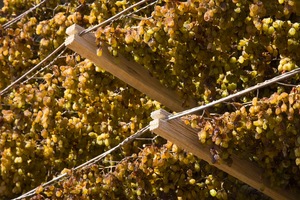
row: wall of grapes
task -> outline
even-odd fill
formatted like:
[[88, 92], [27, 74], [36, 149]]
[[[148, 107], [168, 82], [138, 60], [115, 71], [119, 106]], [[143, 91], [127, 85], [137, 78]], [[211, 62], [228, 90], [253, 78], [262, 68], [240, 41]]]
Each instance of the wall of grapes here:
[[[37, 187], [36, 193], [27, 199], [268, 199], [268, 197], [161, 138], [149, 133], [105, 157], [101, 162], [75, 172], [73, 168], [110, 149], [150, 122], [150, 113], [163, 105], [132, 88], [70, 50], [66, 50], [54, 63], [27, 82], [20, 83], [0, 97], [0, 199], [11, 199]], [[300, 2], [295, 0], [275, 0], [271, 3], [267, 0], [159, 0], [154, 4], [126, 15], [96, 30], [98, 53], [101, 54], [101, 43], [108, 43], [110, 52], [115, 56], [121, 54], [143, 66], [166, 87], [177, 90], [184, 107], [187, 98], [193, 98], [201, 105], [237, 92], [298, 67], [300, 59], [299, 43], [300, 15]], [[272, 185], [283, 188], [300, 187], [300, 102], [299, 75], [287, 80], [209, 109], [202, 115], [192, 115], [181, 118], [185, 123], [199, 130], [199, 145], [210, 145], [219, 150], [217, 155], [211, 156], [216, 162], [230, 162], [230, 154], [235, 153], [258, 164], [264, 171], [263, 177], [271, 181]], [[65, 41], [65, 29], [75, 23], [87, 28], [100, 23], [138, 1], [132, 0], [79, 0], [59, 0], [47, 1], [12, 25], [3, 29], [3, 25], [40, 2], [39, 0], [4, 0], [4, 5], [0, 12], [0, 91], [38, 63]], [[66, 171], [69, 176], [46, 187], [39, 186]]]

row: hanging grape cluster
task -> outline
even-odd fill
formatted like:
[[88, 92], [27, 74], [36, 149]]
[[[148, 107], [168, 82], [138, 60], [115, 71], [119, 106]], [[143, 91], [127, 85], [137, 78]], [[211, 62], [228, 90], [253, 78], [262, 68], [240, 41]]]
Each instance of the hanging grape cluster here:
[[58, 183], [54, 186], [40, 187], [36, 195], [29, 199], [58, 198], [73, 197], [91, 199], [113, 199], [117, 198], [128, 199], [196, 199], [200, 197], [207, 199], [222, 199], [243, 198], [250, 194], [254, 198], [267, 199], [258, 192], [250, 188], [228, 175], [200, 160], [191, 154], [189, 154], [179, 148], [174, 144], [169, 142], [161, 147], [154, 145], [147, 146], [138, 153], [124, 159], [114, 166], [112, 166], [115, 170], [105, 169], [95, 165], [83, 170], [74, 172], [67, 171], [71, 177]]
[[199, 129], [198, 136], [201, 144], [210, 144], [214, 146], [218, 149], [218, 158], [226, 162], [230, 160], [230, 155], [234, 153], [244, 158], [249, 159], [257, 164], [264, 169], [264, 178], [268, 179], [273, 186], [282, 187], [294, 186], [299, 188], [300, 180], [298, 176], [300, 168], [300, 136], [299, 132], [300, 124], [299, 108], [300, 104], [300, 87], [292, 89], [290, 93], [275, 93], [268, 98], [260, 98], [254, 97], [250, 105], [242, 107], [233, 112], [227, 112], [219, 116], [202, 117], [200, 116], [192, 116], [186, 117], [185, 122], [193, 127]]
[[123, 20], [114, 22], [109, 26], [99, 28], [96, 34], [100, 50], [103, 42], [107, 43], [110, 47], [111, 53], [116, 56], [119, 52], [141, 64], [145, 67], [166, 86], [178, 90], [181, 96], [185, 99], [190, 95], [201, 103], [207, 102], [224, 97], [274, 76], [296, 68], [300, 58], [299, 51], [295, 50], [299, 47], [299, 38], [298, 33], [299, 25], [297, 21], [299, 12], [299, 3], [295, 1], [280, 2], [271, 4], [267, 1], [248, 1], [244, 0], [234, 1], [209, 0], [205, 1], [199, 1], [195, 0], [179, 2], [166, 0], [156, 5], [151, 15], [139, 17], [129, 17]]
[[[1, 143], [0, 147], [2, 154], [1, 160], [2, 182], [3, 190], [16, 194], [34, 187], [44, 180], [50, 179], [64, 168], [72, 168], [113, 147], [145, 125], [149, 122], [150, 111], [161, 107], [158, 102], [153, 101], [105, 73], [94, 71], [97, 69], [91, 62], [86, 60], [76, 63], [76, 57], [67, 56], [66, 61], [69, 65], [53, 66], [53, 74], [47, 73], [43, 76], [44, 81], [38, 85], [24, 84], [8, 96], [3, 98], [3, 105], [1, 113]], [[123, 155], [129, 155], [137, 150], [140, 142], [136, 142], [135, 146], [124, 148], [122, 154], [118, 153], [107, 159], [118, 160]], [[12, 182], [11, 176], [15, 177]]]
[[[69, 51], [56, 61], [49, 70], [45, 70], [28, 82], [18, 86], [9, 93], [1, 96], [0, 115], [0, 149], [1, 155], [0, 198], [12, 198], [37, 186], [41, 183], [51, 179], [65, 168], [72, 168], [104, 152], [117, 144], [146, 125], [149, 121], [150, 112], [160, 107], [159, 103], [152, 100], [106, 73], [100, 68]], [[37, 9], [34, 13], [23, 18], [18, 23], [3, 31], [1, 51], [1, 89], [36, 64], [63, 43], [66, 36], [65, 29], [73, 23], [85, 24], [86, 19], [83, 15], [91, 10], [84, 6], [78, 11], [78, 4], [70, 2], [62, 5], [60, 1], [52, 1]], [[118, 160], [127, 155], [137, 152], [141, 142], [136, 141], [134, 146], [123, 147], [123, 151], [105, 158], [108, 166], [110, 160]], [[17, 6], [17, 2], [10, 2], [3, 8], [3, 12], [15, 12], [10, 9]], [[14, 14], [20, 14], [21, 10]], [[108, 13], [105, 17], [112, 15]]]
[[[279, 0], [272, 4], [265, 0], [260, 1], [232, 0], [174, 1], [164, 0], [131, 14], [124, 16], [97, 30], [95, 34], [99, 48], [97, 53], [101, 54], [101, 44], [107, 43], [110, 51], [115, 57], [121, 54], [143, 66], [165, 86], [177, 90], [183, 102], [191, 96], [202, 104], [231, 94], [269, 78], [296, 68], [299, 61], [299, 2], [290, 0]], [[18, 85], [0, 97], [0, 200], [16, 197], [73, 168], [110, 149], [149, 123], [151, 112], [161, 107], [160, 103], [142, 94], [68, 49], [51, 67], [41, 72], [31, 80]], [[153, 145], [142, 147], [145, 141], [137, 140], [104, 158], [99, 164], [79, 171], [69, 171], [66, 179], [44, 188], [40, 187], [32, 199], [92, 198], [179, 199], [211, 198], [226, 199], [261, 199], [265, 197], [260, 193], [173, 145], [160, 139]], [[260, 98], [253, 100], [253, 105], [207, 120], [196, 117], [185, 122], [202, 129], [199, 133], [200, 142], [213, 144], [220, 148], [220, 159], [230, 163], [230, 154], [237, 152], [259, 164], [266, 171], [265, 175], [274, 185], [285, 186], [289, 184], [299, 186], [299, 179], [294, 174], [298, 173], [300, 160], [298, 130], [298, 88], [289, 93], [286, 86], [273, 86], [260, 91], [259, 97], [272, 96], [268, 99]], [[38, 63], [65, 41], [65, 29], [75, 23], [86, 28], [100, 23], [138, 1], [120, 0], [48, 1], [4, 30], [2, 26], [40, 1], [5, 0], [0, 15], [0, 91]], [[226, 109], [233, 110], [231, 106], [220, 105], [213, 110], [221, 113]], [[236, 100], [246, 102], [253, 98], [253, 93], [244, 98]], [[290, 80], [289, 84], [296, 84], [299, 77]], [[273, 169], [274, 163], [279, 164], [279, 168]], [[250, 146], [245, 146], [247, 140], [252, 142]], [[154, 136], [148, 132], [145, 137]]]

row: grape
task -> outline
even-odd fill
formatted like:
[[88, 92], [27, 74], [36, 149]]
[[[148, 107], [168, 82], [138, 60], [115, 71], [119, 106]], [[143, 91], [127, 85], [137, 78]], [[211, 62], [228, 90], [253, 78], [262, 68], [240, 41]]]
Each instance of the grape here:
[[[271, 184], [280, 187], [286, 187], [291, 185], [294, 181], [298, 182], [297, 178], [289, 175], [292, 169], [297, 169], [298, 161], [298, 148], [294, 141], [297, 140], [298, 134], [295, 128], [298, 127], [298, 120], [292, 122], [292, 119], [298, 118], [298, 113], [292, 108], [295, 103], [294, 99], [298, 99], [299, 93], [299, 87], [292, 89], [290, 93], [284, 92], [280, 94], [274, 94], [269, 98], [264, 98], [260, 99], [254, 96], [251, 103], [253, 105], [249, 108], [242, 107], [238, 110], [215, 117], [206, 119], [201, 116], [190, 118], [183, 118], [191, 127], [199, 130], [199, 141], [203, 143], [213, 142], [215, 145], [220, 147], [223, 155], [225, 155], [220, 157], [225, 161], [230, 158], [230, 155], [234, 152], [240, 155], [241, 150], [244, 158], [249, 158], [253, 157], [254, 161], [267, 172], [264, 176], [271, 181]], [[214, 134], [203, 134], [207, 132], [206, 124], [214, 125], [210, 128], [214, 131]], [[282, 169], [275, 169], [272, 167], [276, 164], [283, 165]], [[287, 155], [287, 151], [295, 151], [295, 156]], [[288, 171], [283, 171], [283, 168], [288, 168]], [[195, 121], [197, 121], [197, 125], [192, 125]], [[235, 124], [232, 128], [230, 124]], [[213, 190], [213, 195], [217, 195]], [[285, 179], [285, 182], [279, 180]], [[296, 183], [295, 187], [299, 187]]]
[[[175, 1], [164, 0], [128, 16], [124, 16], [96, 30], [97, 56], [102, 56], [104, 42], [108, 45], [110, 53], [115, 56], [123, 56], [130, 60], [135, 60], [165, 87], [176, 90], [181, 99], [183, 107], [188, 106], [187, 99], [192, 98], [202, 105], [237, 92], [283, 73], [298, 68], [299, 58], [299, 24], [295, 16], [299, 15], [296, 1], [277, 1], [271, 4], [265, 0], [252, 2], [243, 0], [223, 1], [219, 0], [195, 1]], [[90, 61], [67, 50], [60, 58], [28, 82], [18, 85], [0, 97], [0, 149], [1, 153], [0, 198], [11, 199], [50, 180], [66, 168], [71, 169], [108, 150], [150, 122], [150, 113], [163, 105], [120, 81]], [[191, 155], [161, 138], [152, 140], [137, 140], [104, 158], [100, 163], [86, 169], [68, 173], [69, 177], [45, 188], [40, 187], [32, 199], [51, 198], [80, 198], [101, 199], [105, 198], [176, 199], [216, 198], [225, 199], [248, 199], [247, 192], [253, 194], [252, 188], [240, 189], [242, 183]], [[297, 88], [275, 85], [260, 90], [258, 94], [251, 93], [233, 101], [210, 108], [207, 112], [220, 114], [200, 118], [196, 115], [183, 122], [199, 130], [199, 143], [211, 143], [223, 150], [212, 159], [230, 161], [230, 154], [237, 152], [259, 164], [266, 171], [265, 175], [275, 185], [282, 187], [289, 185], [299, 187], [299, 181], [296, 175], [299, 171], [298, 111], [300, 106]], [[65, 29], [75, 23], [86, 28], [100, 23], [138, 1], [69, 1], [63, 4], [59, 0], [48, 1], [6, 29], [1, 28], [0, 67], [0, 90], [4, 88], [38, 63], [65, 41]], [[2, 9], [0, 21], [2, 25], [35, 5], [36, 1], [6, 0]], [[288, 80], [288, 84], [299, 84], [299, 75]], [[153, 137], [152, 133], [146, 133], [144, 137]], [[258, 199], [265, 198], [258, 192]]]

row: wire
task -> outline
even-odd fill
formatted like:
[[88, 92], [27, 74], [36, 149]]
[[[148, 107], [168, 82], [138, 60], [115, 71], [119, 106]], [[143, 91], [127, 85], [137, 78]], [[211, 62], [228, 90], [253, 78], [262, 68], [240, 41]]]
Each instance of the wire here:
[[275, 77], [271, 79], [265, 81], [254, 86], [250, 87], [246, 89], [236, 93], [220, 99], [218, 100], [216, 100], [205, 105], [200, 106], [180, 112], [176, 114], [172, 114], [168, 116], [167, 116], [166, 120], [168, 121], [171, 120], [190, 114], [194, 113], [198, 111], [204, 110], [217, 104], [225, 102], [232, 99], [243, 95], [253, 91], [267, 86], [271, 84], [276, 83], [280, 81], [288, 78], [295, 75], [296, 74], [300, 73], [300, 68], [298, 68], [291, 71]]
[[[271, 79], [259, 84], [223, 98], [212, 102], [205, 105], [186, 110], [177, 114], [172, 114], [168, 116], [166, 120], [170, 120], [178, 118], [198, 111], [203, 110], [212, 106], [229, 100], [243, 95], [250, 92], [267, 86], [290, 77], [296, 74], [300, 73], [300, 69], [297, 69], [275, 77]], [[117, 145], [111, 149], [78, 166], [72, 170], [78, 170], [87, 167], [91, 166], [93, 164], [98, 162], [109, 154], [115, 151], [121, 147], [131, 142], [149, 130], [150, 124], [141, 129], [134, 134], [130, 136]], [[25, 81], [23, 83], [28, 81], [37, 74], [41, 71], [48, 67], [56, 61], [60, 55], [61, 55], [65, 52], [66, 48], [64, 44], [62, 44], [55, 50], [50, 54], [43, 60], [34, 67], [27, 72], [0, 92], [0, 95], [4, 94], [8, 90], [37, 68], [55, 54], [65, 48], [62, 52], [46, 66], [39, 71], [35, 74]], [[150, 0], [144, 0], [132, 5], [121, 12], [120, 12], [112, 17], [97, 25], [84, 30], [78, 34], [80, 35], [84, 35], [122, 16], [126, 12], [140, 5], [145, 3]], [[64, 173], [41, 185], [43, 187], [44, 187], [67, 176], [69, 174]], [[28, 197], [34, 195], [38, 187], [14, 199], [17, 200]], [[45, 0], [31, 9], [18, 16], [17, 19], [22, 17], [33, 10], [46, 1]], [[18, 20], [15, 19], [15, 21], [7, 22], [3, 27], [9, 26]], [[152, 5], [158, 1], [150, 3]], [[136, 12], [125, 15], [128, 16]]]
[[[223, 98], [212, 102], [202, 106], [197, 107], [187, 110], [184, 111], [174, 115], [169, 115], [166, 119], [167, 121], [171, 120], [205, 109], [212, 106], [240, 96], [255, 90], [265, 87], [269, 85], [288, 78], [296, 74], [300, 73], [300, 68], [294, 70], [265, 81], [256, 85], [236, 93]], [[147, 125], [147, 126], [141, 129], [134, 134], [130, 136], [117, 145], [111, 149], [78, 166], [72, 170], [78, 170], [82, 168], [90, 166], [121, 147], [131, 142], [149, 130], [150, 126], [151, 125]], [[67, 173], [64, 173], [45, 183], [41, 185], [42, 187], [46, 186], [67, 176]], [[36, 188], [12, 200], [17, 200], [31, 196], [35, 194], [35, 192], [40, 186]]]
[[[65, 44], [63, 43], [55, 50], [39, 63], [34, 67], [28, 71], [23, 75], [8, 86], [0, 92], [0, 96], [7, 92], [10, 89], [16, 84], [19, 82], [30, 73], [36, 69], [42, 64], [55, 54], [65, 47]], [[44, 0], [40, 2], [40, 3], [26, 11], [18, 16], [12, 20], [4, 24], [3, 27], [5, 29], [19, 20], [26, 15], [34, 10], [47, 1], [48, 0]], [[25, 83], [32, 79], [33, 77], [43, 70], [48, 67], [56, 61], [61, 54], [65, 52], [66, 48], [58, 55], [58, 56], [51, 61], [48, 65], [44, 67], [32, 76], [26, 80], [21, 83]], [[83, 6], [82, 5], [81, 3], [76, 9], [76, 10]]]
[[120, 17], [125, 13], [134, 8], [151, 0], [143, 0], [139, 2], [132, 5], [120, 12], [106, 20], [97, 25], [91, 27], [80, 32], [79, 35], [80, 36], [81, 36], [95, 30], [100, 27]]
[[38, 4], [26, 11], [18, 16], [12, 20], [4, 24], [3, 27], [5, 29], [7, 28], [18, 21], [23, 17], [26, 16], [26, 15], [34, 10], [47, 1], [48, 0], [44, 0], [42, 1]]
[[159, 1], [157, 0], [153, 2], [137, 10], [125, 15], [124, 17], [130, 17], [130, 16], [139, 12], [157, 3]]
[[289, 87], [296, 87], [297, 85], [285, 83], [279, 82], [276, 83], [279, 85], [281, 85]]
[[[150, 0], [143, 0], [139, 2], [130, 6], [124, 10], [118, 13], [112, 17], [97, 25], [90, 28], [86, 29], [79, 33], [80, 36], [84, 34], [86, 34], [120, 17], [125, 13], [130, 10]], [[16, 84], [19, 82], [30, 73], [36, 69], [53, 55], [61, 50], [61, 49], [66, 46], [63, 44], [60, 46], [43, 60], [34, 67], [28, 71], [23, 75], [0, 92], [0, 96], [7, 92], [10, 89]], [[13, 20], [5, 24], [3, 27], [6, 28], [24, 16], [38, 7], [42, 4], [48, 0], [44, 0], [32, 8], [20, 15]], [[138, 10], [127, 15], [125, 16], [128, 16], [139, 11], [144, 9], [152, 5], [158, 1], [156, 0], [156, 1], [151, 3], [151, 4], [144, 7]], [[23, 82], [24, 83], [28, 81], [34, 77], [38, 72], [37, 73], [30, 77], [30, 78]], [[46, 66], [47, 67], [53, 63], [54, 61], [51, 62], [51, 63]], [[82, 6], [81, 4], [78, 8]]]
[[[131, 142], [149, 130], [150, 126], [151, 125], [147, 125], [147, 126], [141, 129], [134, 134], [130, 136], [117, 145], [111, 149], [80, 165], [73, 169], [73, 170], [77, 170], [82, 168], [87, 167], [97, 162], [109, 154], [113, 152], [123, 146]], [[83, 30], [81, 33], [79, 33], [80, 36], [88, 33], [120, 17], [126, 12], [150, 0], [143, 0], [131, 6], [119, 13], [99, 24], [88, 29]], [[39, 64], [15, 81], [2, 91], [0, 93], [1, 96], [4, 93], [14, 85], [35, 69], [45, 61], [64, 47], [66, 45], [62, 45], [59, 47], [49, 55], [41, 62]], [[67, 173], [64, 173], [45, 183], [40, 186], [44, 187], [67, 176]], [[33, 189], [22, 195], [14, 199], [14, 200], [18, 200], [24, 198], [34, 195], [36, 190], [38, 189], [38, 187], [34, 189]], [[61, 53], [46, 66], [32, 76], [30, 78], [23, 82], [24, 83], [28, 81], [41, 71], [48, 67], [61, 55], [62, 55], [66, 48], [61, 52]], [[127, 15], [125, 16], [130, 16], [130, 15], [142, 10], [156, 3], [158, 1], [154, 1], [156, 2], [153, 2], [149, 5], [142, 8], [134, 12]]]
[[[111, 149], [107, 151], [80, 165], [75, 168], [72, 169], [74, 170], [78, 170], [83, 168], [88, 167], [95, 163], [99, 161], [106, 156], [111, 153], [115, 151], [121, 147], [131, 142], [142, 135], [147, 131], [149, 130], [150, 126], [151, 125], [148, 125], [143, 128], [139, 130], [134, 134], [128, 137], [120, 143]], [[34, 195], [36, 191], [40, 186], [39, 186], [18, 197], [13, 199], [14, 200], [19, 200], [23, 198], [29, 197]], [[68, 175], [67, 173], [64, 173], [45, 183], [41, 185], [43, 187], [44, 187], [51, 184], [52, 183], [60, 180]]]
[[96, 157], [79, 166], [73, 169], [77, 170], [86, 166], [89, 166], [97, 162], [103, 158], [104, 157], [121, 147], [129, 143], [135, 139], [139, 137], [144, 133], [149, 130], [150, 126], [151, 125], [148, 125], [138, 131], [134, 134], [130, 136], [117, 145], [111, 149]]
[[58, 59], [59, 59], [62, 54], [66, 51], [67, 47], [65, 47], [65, 49], [61, 52], [47, 65], [38, 71], [33, 75], [24, 81], [23, 80], [22, 84], [26, 83], [34, 77], [39, 73], [41, 72], [50, 66]]
[[7, 92], [10, 89], [16, 84], [18, 83], [29, 74], [35, 70], [39, 67], [46, 61], [50, 58], [55, 54], [62, 50], [64, 47], [65, 49], [65, 45], [64, 43], [62, 44], [56, 49], [40, 62], [35, 66], [28, 71], [16, 80], [13, 82], [0, 92], [0, 96]]
[[[130, 6], [129, 7], [110, 18], [99, 24], [90, 28], [86, 29], [79, 33], [79, 35], [87, 34], [88, 33], [112, 21], [120, 17], [125, 13], [130, 10], [150, 0], [143, 0], [139, 2]], [[66, 46], [63, 44], [60, 46], [50, 54], [43, 60], [34, 67], [28, 71], [23, 75], [4, 89], [0, 92], [0, 96], [2, 95], [10, 89], [16, 84], [19, 82], [30, 73], [36, 69], [53, 55], [61, 50], [61, 49]], [[42, 4], [48, 0], [44, 0], [38, 4], [20, 15], [13, 20], [3, 25], [4, 29], [8, 27], [38, 7]], [[43, 68], [38, 72], [29, 78], [25, 81], [22, 83], [25, 83], [31, 79], [38, 73], [51, 65], [57, 58], [57, 56], [53, 61]], [[158, 1], [156, 1], [151, 3], [151, 4], [140, 9], [125, 16], [128, 16], [141, 10], [147, 8], [147, 7], [152, 5]]]

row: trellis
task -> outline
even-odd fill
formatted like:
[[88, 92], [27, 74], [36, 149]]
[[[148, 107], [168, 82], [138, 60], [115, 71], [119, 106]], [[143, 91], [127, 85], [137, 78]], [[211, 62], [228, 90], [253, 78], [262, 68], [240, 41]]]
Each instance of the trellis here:
[[[160, 102], [165, 106], [174, 111], [183, 111], [179, 116], [173, 118], [169, 113], [164, 110], [159, 110], [152, 113], [153, 120], [150, 124], [150, 129], [155, 133], [176, 144], [180, 147], [192, 153], [201, 159], [249, 185], [274, 199], [297, 199], [299, 193], [296, 189], [286, 190], [271, 187], [269, 182], [262, 179], [262, 170], [252, 162], [238, 158], [236, 155], [232, 155], [233, 162], [231, 166], [223, 163], [212, 163], [212, 156], [210, 152], [210, 147], [200, 144], [197, 134], [197, 131], [186, 125], [177, 117], [189, 112], [184, 112], [182, 101], [175, 91], [162, 86], [158, 80], [151, 76], [147, 70], [135, 62], [128, 60], [121, 55], [117, 57], [112, 56], [105, 45], [102, 46], [102, 56], [97, 56], [96, 38], [91, 32], [80, 36], [80, 33], [85, 29], [77, 25], [73, 25], [67, 29], [68, 37], [65, 42], [66, 46], [91, 61], [96, 65], [100, 67], [126, 83], [152, 98]], [[291, 76], [299, 72], [299, 70], [294, 72], [273, 81], [264, 83], [264, 86]], [[190, 98], [187, 103], [190, 107], [194, 107], [197, 102]], [[263, 85], [257, 85], [258, 89]]]

